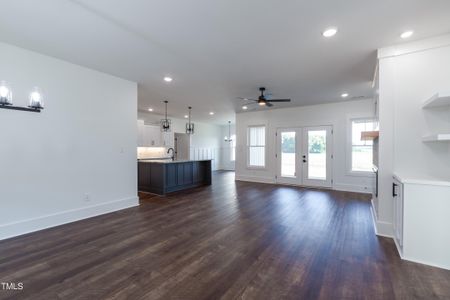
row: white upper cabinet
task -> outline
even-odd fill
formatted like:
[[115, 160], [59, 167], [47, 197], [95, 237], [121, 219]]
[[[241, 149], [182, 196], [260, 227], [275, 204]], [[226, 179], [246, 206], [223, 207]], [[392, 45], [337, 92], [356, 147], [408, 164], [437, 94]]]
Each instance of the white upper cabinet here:
[[143, 121], [139, 120], [138, 123], [138, 147], [161, 147], [165, 146], [164, 143], [163, 139], [162, 134], [160, 131], [160, 127], [156, 125], [145, 125]]
[[161, 140], [161, 133], [159, 127], [160, 126], [146, 125], [144, 127], [144, 145], [148, 147], [158, 147], [162, 145]]

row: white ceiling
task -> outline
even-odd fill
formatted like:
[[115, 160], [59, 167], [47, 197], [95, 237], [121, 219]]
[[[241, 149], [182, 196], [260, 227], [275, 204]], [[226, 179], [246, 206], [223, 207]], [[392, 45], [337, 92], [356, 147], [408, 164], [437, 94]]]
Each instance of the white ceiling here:
[[[227, 119], [234, 119], [234, 113], [241, 111], [242, 102], [235, 97], [257, 97], [259, 86], [266, 86], [274, 97], [291, 98], [294, 102], [275, 106], [292, 106], [341, 101], [340, 94], [346, 90], [352, 96], [371, 96], [370, 86], [376, 61], [375, 49], [403, 42], [398, 35], [405, 30], [412, 29], [416, 32], [409, 41], [450, 32], [450, 0], [313, 0], [183, 0], [38, 0], [1, 0], [0, 40], [131, 80], [139, 82], [139, 108], [145, 110], [152, 106], [156, 112], [163, 112], [162, 100], [169, 99], [169, 114], [173, 117], [181, 117], [186, 114], [188, 105], [193, 105], [193, 120], [226, 124]], [[321, 36], [322, 29], [336, 25], [340, 30], [334, 38], [326, 39]], [[175, 80], [169, 85], [162, 80], [168, 74]], [[208, 115], [209, 110], [216, 112], [214, 116]]]

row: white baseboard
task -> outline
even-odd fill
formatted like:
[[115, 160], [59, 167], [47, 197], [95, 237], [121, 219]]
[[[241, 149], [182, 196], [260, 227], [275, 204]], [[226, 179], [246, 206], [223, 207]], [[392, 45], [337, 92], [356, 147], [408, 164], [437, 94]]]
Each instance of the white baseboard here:
[[273, 184], [276, 183], [274, 178], [269, 177], [251, 176], [235, 175], [235, 180], [238, 181], [244, 181], [262, 183], [269, 183]]
[[[240, 181], [244, 181], [262, 183], [266, 183], [275, 184], [277, 183], [275, 179], [271, 177], [251, 176], [240, 175], [236, 175], [236, 179], [234, 180]], [[334, 184], [332, 189], [334, 190], [350, 192], [366, 193], [370, 193], [369, 192], [364, 186], [359, 186], [344, 184]], [[302, 185], [298, 185], [292, 184], [292, 186], [297, 186], [302, 187]]]
[[442, 269], [449, 270], [450, 270], [450, 265], [438, 264], [430, 262], [425, 261], [418, 259], [411, 258], [400, 255], [402, 259], [408, 261], [421, 264], [430, 266]]
[[333, 187], [334, 190], [351, 192], [364, 193], [371, 194], [370, 189], [369, 189], [364, 186], [355, 185], [339, 183], [335, 183], [334, 182]]
[[0, 224], [0, 240], [9, 238], [40, 230], [68, 223], [104, 214], [131, 207], [139, 205], [139, 200], [137, 196], [129, 198], [112, 201], [82, 208], [64, 211], [39, 217], [6, 224]]
[[373, 202], [371, 200], [371, 209], [373, 224], [376, 235], [384, 237], [393, 238], [393, 228], [392, 223], [387, 222], [379, 221], [375, 210], [373, 206]]
[[234, 171], [236, 170], [232, 167], [224, 165], [221, 165], [218, 169], [219, 170], [230, 171]]

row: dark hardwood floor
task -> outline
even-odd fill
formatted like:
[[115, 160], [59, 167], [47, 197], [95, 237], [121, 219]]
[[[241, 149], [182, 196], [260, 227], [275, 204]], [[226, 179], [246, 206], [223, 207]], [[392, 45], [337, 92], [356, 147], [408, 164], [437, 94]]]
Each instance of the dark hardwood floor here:
[[23, 282], [24, 290], [17, 291], [0, 290], [0, 299], [14, 298], [23, 299], [273, 299], [450, 299], [450, 271], [430, 267], [401, 260], [391, 239], [375, 237], [370, 214], [369, 196], [361, 194], [290, 187], [234, 181], [234, 172], [221, 172], [214, 175], [212, 185], [170, 195], [165, 197], [142, 195], [141, 206], [49, 229], [0, 242], [0, 282]]

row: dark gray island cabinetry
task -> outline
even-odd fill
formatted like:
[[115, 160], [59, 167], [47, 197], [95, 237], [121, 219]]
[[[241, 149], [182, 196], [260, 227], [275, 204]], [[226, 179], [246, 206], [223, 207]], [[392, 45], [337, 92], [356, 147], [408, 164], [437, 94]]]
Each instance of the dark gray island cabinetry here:
[[211, 160], [183, 160], [179, 161], [165, 160], [138, 160], [138, 191], [147, 192], [163, 195], [168, 193], [205, 185], [211, 185]]

